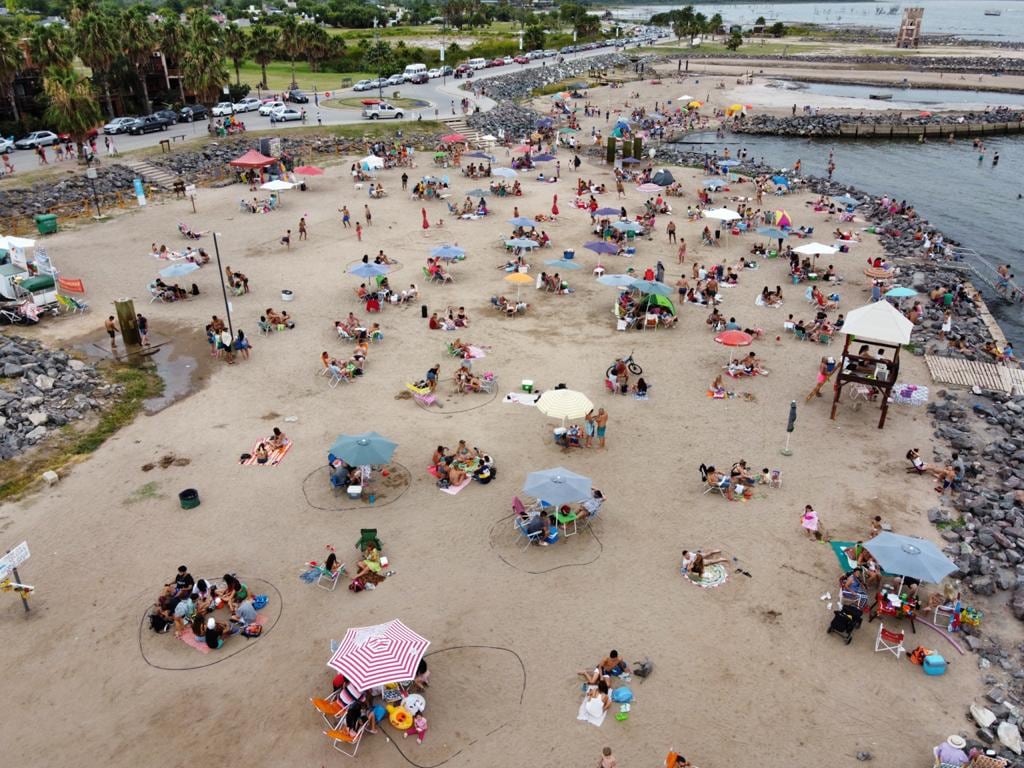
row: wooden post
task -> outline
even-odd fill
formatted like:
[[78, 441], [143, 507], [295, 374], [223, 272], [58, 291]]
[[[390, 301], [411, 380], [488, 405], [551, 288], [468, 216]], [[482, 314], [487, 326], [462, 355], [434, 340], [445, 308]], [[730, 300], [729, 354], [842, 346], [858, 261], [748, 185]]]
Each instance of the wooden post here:
[[141, 337], [138, 328], [136, 313], [133, 301], [129, 299], [120, 299], [114, 301], [115, 309], [123, 341], [127, 347], [141, 347]]

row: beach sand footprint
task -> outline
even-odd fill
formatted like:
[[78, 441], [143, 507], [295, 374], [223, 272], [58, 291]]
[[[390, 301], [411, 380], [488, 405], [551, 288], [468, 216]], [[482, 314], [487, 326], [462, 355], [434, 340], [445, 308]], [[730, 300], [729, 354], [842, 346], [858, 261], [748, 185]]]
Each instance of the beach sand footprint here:
[[[366, 495], [361, 499], [350, 499], [344, 489], [334, 490], [330, 482], [330, 471], [326, 463], [307, 475], [302, 484], [303, 494], [307, 504], [316, 509], [328, 511], [347, 511], [367, 509], [372, 507]], [[387, 476], [376, 476], [372, 487], [374, 495], [373, 507], [381, 507], [395, 502], [403, 495], [410, 485], [411, 477], [409, 470], [401, 464], [391, 463], [385, 469]]]
[[508, 566], [529, 574], [541, 574], [569, 567], [586, 567], [597, 561], [602, 554], [603, 546], [600, 540], [601, 521], [595, 522], [594, 529], [581, 527], [575, 535], [564, 537], [559, 526], [559, 541], [548, 546], [531, 545], [524, 547], [525, 538], [513, 524], [512, 516], [505, 516], [493, 524], [489, 532], [489, 540], [491, 551]]
[[[429, 727], [422, 744], [417, 744], [415, 737], [403, 738], [402, 733], [387, 725], [384, 729], [407, 761], [418, 768], [433, 768], [464, 752], [470, 755], [470, 764], [475, 764], [471, 756], [474, 745], [503, 728], [513, 726], [520, 718], [526, 683], [525, 667], [516, 652], [504, 648], [477, 646], [466, 646], [429, 652], [426, 658], [431, 674], [431, 683], [424, 693], [427, 703], [425, 713]], [[374, 752], [384, 745], [372, 743]]]

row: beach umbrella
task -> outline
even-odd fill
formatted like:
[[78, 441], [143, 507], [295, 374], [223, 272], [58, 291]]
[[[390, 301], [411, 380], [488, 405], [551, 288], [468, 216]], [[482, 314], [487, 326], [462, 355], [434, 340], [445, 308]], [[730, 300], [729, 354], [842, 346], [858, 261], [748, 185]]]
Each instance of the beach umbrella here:
[[557, 159], [554, 155], [547, 153], [536, 155], [532, 158], [534, 162], [547, 162]]
[[698, 100], [694, 100], [687, 103], [688, 108], [699, 108], [703, 106], [703, 102]]
[[561, 134], [578, 134], [580, 130], [569, 127], [560, 128], [558, 132]]
[[725, 181], [720, 179], [709, 179], [702, 182], [703, 187], [710, 189], [721, 188], [725, 186]]
[[538, 223], [534, 220], [526, 217], [517, 217], [509, 220], [509, 223], [514, 226], [531, 227], [536, 227]]
[[812, 255], [816, 257], [819, 255], [833, 255], [839, 251], [832, 246], [814, 242], [796, 247], [794, 251], [802, 255]]
[[159, 271], [162, 278], [173, 278], [186, 276], [199, 269], [199, 265], [192, 262], [183, 262], [170, 265]]
[[493, 168], [491, 172], [492, 176], [507, 178], [514, 178], [518, 176], [518, 172], [510, 168], [500, 167], [498, 168]]
[[909, 287], [897, 286], [884, 293], [886, 297], [895, 298], [909, 298], [918, 295], [918, 292]]
[[853, 206], [855, 207], [861, 204], [861, 201], [849, 195], [842, 195], [838, 196], [835, 196], [831, 198], [833, 202], [843, 206]]
[[482, 197], [491, 196], [491, 191], [479, 188], [475, 188], [467, 192], [466, 195], [469, 197]]
[[684, 101], [688, 102], [693, 100], [694, 97], [690, 95], [684, 95], [679, 97], [675, 100], [680, 101]]
[[780, 175], [772, 176], [772, 182], [777, 185], [782, 186], [789, 187], [791, 183], [786, 177]]
[[619, 288], [631, 287], [636, 279], [630, 275], [624, 274], [604, 274], [597, 278], [597, 282], [603, 285]]
[[559, 216], [559, 211], [557, 203], [558, 199], [557, 193], [553, 197], [552, 207], [551, 208], [551, 212], [553, 216]]
[[421, 661], [430, 644], [427, 640], [396, 619], [379, 625], [349, 629], [329, 661], [328, 666], [344, 675], [349, 684], [357, 690], [364, 691], [374, 687], [414, 678]]
[[644, 295], [638, 302], [637, 306], [645, 312], [653, 306], [665, 309], [670, 315], [675, 316], [677, 311], [668, 296], [652, 293]]
[[531, 239], [525, 238], [515, 238], [506, 241], [506, 246], [514, 248], [529, 249], [535, 248], [539, 246], [539, 243]]
[[726, 208], [720, 208], [705, 212], [704, 217], [706, 218], [728, 222], [736, 220], [741, 218], [737, 212]]
[[594, 407], [590, 399], [582, 393], [567, 389], [552, 389], [544, 392], [536, 402], [537, 409], [545, 416], [562, 419], [564, 427], [566, 419], [580, 419], [585, 417]]
[[397, 445], [373, 431], [352, 435], [340, 435], [331, 447], [329, 452], [350, 466], [381, 465], [389, 462]]
[[363, 278], [372, 278], [387, 274], [391, 270], [385, 265], [381, 265], [373, 263], [360, 263], [349, 270], [349, 273]]
[[533, 472], [529, 474], [523, 487], [523, 492], [527, 494], [556, 506], [585, 500], [591, 498], [592, 494], [591, 480], [561, 467]]
[[430, 226], [427, 214], [425, 208], [421, 208], [422, 224], [422, 229], [425, 230], [429, 229]]
[[612, 223], [612, 227], [621, 232], [632, 232], [636, 233], [642, 231], [642, 226], [637, 222], [625, 220], [621, 220]]
[[627, 165], [638, 164], [642, 162], [641, 160], [630, 157], [622, 159], [622, 163]]
[[522, 154], [529, 153], [532, 149], [531, 145], [519, 145], [513, 148], [512, 152], [518, 154]]
[[661, 282], [636, 279], [632, 282], [631, 287], [645, 294], [654, 294], [662, 296], [670, 296], [673, 292], [673, 288]]
[[566, 86], [567, 89], [572, 90], [586, 89], [589, 85], [586, 83], [577, 81], [570, 83]]
[[655, 174], [652, 179], [652, 182], [663, 187], [671, 185], [675, 180], [673, 175], [668, 170], [662, 169]]
[[618, 247], [608, 242], [602, 241], [596, 241], [585, 244], [583, 247], [596, 253], [602, 254], [613, 254], [618, 253]]
[[716, 342], [729, 347], [736, 347], [749, 346], [752, 342], [753, 338], [751, 335], [739, 330], [727, 330], [716, 335], [714, 339]]
[[724, 168], [730, 168], [740, 164], [740, 160], [729, 159], [726, 159], [718, 161], [717, 166]]
[[793, 226], [791, 217], [789, 215], [785, 210], [777, 210], [775, 213], [775, 224], [782, 228], [790, 228]]
[[290, 182], [279, 179], [267, 182], [261, 185], [260, 189], [271, 191], [283, 191], [292, 189], [295, 185]]
[[792, 455], [792, 451], [790, 449], [790, 440], [792, 432], [795, 430], [795, 426], [797, 415], [797, 404], [795, 400], [792, 400], [790, 406], [786, 429], [787, 433], [785, 446], [781, 453], [787, 456]]
[[466, 139], [462, 134], [456, 133], [446, 135], [441, 138], [442, 143], [450, 144], [453, 143], [462, 143], [466, 141]]
[[494, 160], [494, 156], [480, 151], [476, 151], [471, 153], [466, 154], [465, 157], [475, 158], [482, 159]]
[[527, 274], [516, 272], [506, 275], [505, 280], [516, 285], [517, 289], [517, 302], [518, 302], [522, 285], [533, 284], [535, 280]]
[[553, 119], [549, 117], [542, 117], [536, 120], [535, 125], [538, 128], [550, 128], [553, 124]]
[[465, 250], [460, 247], [448, 244], [444, 244], [431, 250], [430, 255], [436, 257], [447, 259], [454, 259], [465, 255]]
[[[662, 191], [662, 187], [656, 183], [648, 182], [638, 186], [636, 189], [641, 192], [646, 193], [654, 193]], [[638, 159], [636, 162], [640, 162]]]
[[324, 174], [324, 169], [314, 166], [300, 166], [295, 168], [294, 169], [294, 173], [302, 176], [319, 176]]
[[774, 227], [760, 227], [756, 229], [756, 233], [765, 236], [775, 239], [782, 239], [787, 238], [790, 234], [789, 230], [784, 230]]
[[597, 215], [616, 215], [620, 213], [620, 209], [609, 207], [603, 207], [595, 210], [594, 213]]
[[385, 164], [383, 159], [375, 155], [370, 154], [359, 161], [362, 166], [367, 169], [383, 169]]
[[885, 572], [932, 583], [939, 583], [944, 578], [957, 570], [957, 566], [933, 543], [924, 539], [884, 531], [877, 536], [865, 542], [863, 546], [875, 559]]
[[561, 267], [562, 268], [572, 270], [580, 269], [581, 265], [573, 260], [557, 259], [545, 260], [545, 264], [549, 266]]

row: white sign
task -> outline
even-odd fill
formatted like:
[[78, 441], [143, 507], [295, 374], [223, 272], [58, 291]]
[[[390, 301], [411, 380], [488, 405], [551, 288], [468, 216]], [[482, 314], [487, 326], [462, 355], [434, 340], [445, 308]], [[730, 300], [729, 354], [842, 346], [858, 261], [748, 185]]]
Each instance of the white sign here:
[[23, 542], [8, 553], [0, 558], [0, 566], [6, 566], [12, 568], [16, 568], [29, 559], [30, 554], [27, 542]]
[[185, 186], [185, 193], [190, 197], [195, 197], [197, 193], [196, 185], [190, 184]]
[[442, 64], [445, 60], [445, 49], [443, 43], [439, 45], [439, 59]]

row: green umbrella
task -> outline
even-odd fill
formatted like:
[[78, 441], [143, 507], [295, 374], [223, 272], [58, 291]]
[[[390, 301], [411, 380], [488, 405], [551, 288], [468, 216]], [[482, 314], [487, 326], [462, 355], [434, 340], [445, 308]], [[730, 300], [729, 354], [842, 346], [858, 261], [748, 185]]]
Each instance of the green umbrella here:
[[638, 307], [645, 310], [653, 306], [659, 307], [664, 309], [672, 316], [676, 316], [676, 310], [672, 302], [668, 297], [657, 294], [645, 294], [638, 303]]

